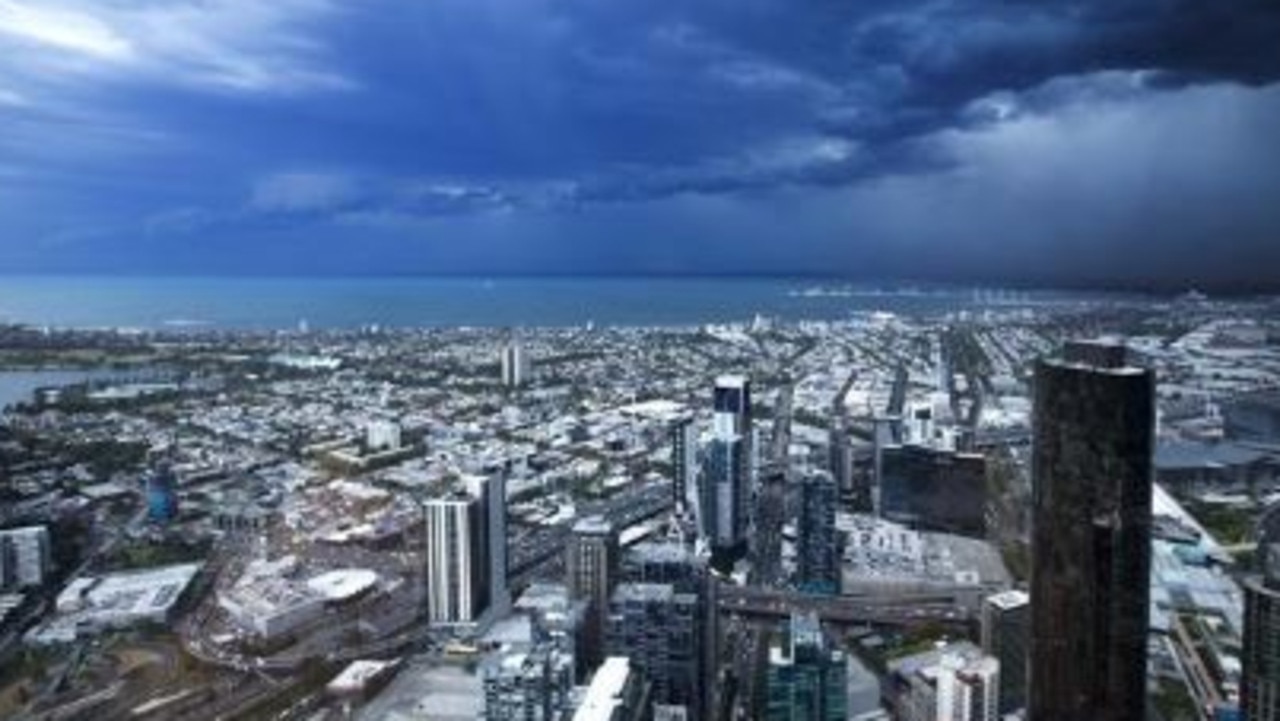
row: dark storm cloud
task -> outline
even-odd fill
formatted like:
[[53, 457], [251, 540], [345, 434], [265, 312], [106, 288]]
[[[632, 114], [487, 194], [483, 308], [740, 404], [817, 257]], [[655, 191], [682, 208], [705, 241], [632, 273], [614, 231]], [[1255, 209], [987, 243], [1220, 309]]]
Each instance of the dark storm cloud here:
[[[1166, 279], [1201, 268], [1224, 281], [1258, 273], [1229, 259], [1269, 260], [1280, 221], [1261, 199], [1280, 194], [1275, 172], [1280, 5], [1272, 0], [989, 0], [906, 3], [883, 0], [435, 0], [429, 3], [340, 3], [333, 0], [120, 0], [0, 0], [0, 207], [10, 230], [0, 240], [0, 261], [14, 267], [226, 268], [257, 262], [314, 268], [354, 236], [381, 246], [367, 269], [483, 269], [500, 260], [528, 270], [813, 271], [932, 275]], [[1144, 139], [1157, 126], [1165, 143], [1215, 149], [1166, 164]], [[1198, 264], [1208, 238], [1237, 249]], [[1071, 248], [1094, 248], [1095, 265], [1078, 267]]]

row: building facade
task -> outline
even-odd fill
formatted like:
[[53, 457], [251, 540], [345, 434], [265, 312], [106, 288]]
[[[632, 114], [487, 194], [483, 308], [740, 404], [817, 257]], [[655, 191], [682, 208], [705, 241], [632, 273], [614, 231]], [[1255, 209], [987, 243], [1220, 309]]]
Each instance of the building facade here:
[[799, 590], [812, 593], [834, 594], [840, 591], [839, 547], [835, 524], [837, 497], [836, 485], [831, 475], [823, 472], [813, 472], [803, 477], [800, 486], [800, 505], [797, 529], [796, 585]]
[[447, 497], [429, 500], [424, 504], [426, 539], [427, 621], [432, 624], [447, 625], [478, 623], [484, 613], [500, 613], [509, 603], [506, 581], [506, 533], [505, 482], [500, 474], [487, 479], [473, 477], [464, 480], [464, 488]]
[[616, 587], [611, 597], [606, 636], [606, 650], [609, 655], [629, 657], [650, 682], [652, 702], [692, 710], [698, 706], [697, 670], [698, 666], [698, 598], [696, 594], [680, 593], [670, 584], [624, 583]]
[[915, 445], [889, 445], [881, 449], [879, 481], [881, 512], [884, 517], [920, 530], [943, 532], [985, 538], [987, 502], [986, 459], [980, 454], [969, 454]]
[[571, 709], [573, 682], [573, 659], [554, 643], [541, 643], [527, 649], [509, 649], [485, 660], [480, 669], [483, 684], [485, 721], [562, 721]]
[[747, 483], [746, 444], [741, 436], [732, 436], [725, 438], [717, 437], [710, 442], [704, 455], [704, 466], [701, 476], [702, 486], [699, 505], [702, 534], [711, 550], [714, 565], [722, 569], [731, 568], [734, 563], [745, 555], [747, 547], [748, 491]]
[[1039, 361], [1035, 375], [1032, 467], [1033, 509], [1030, 718], [1045, 721], [1088, 718], [1104, 721], [1146, 717], [1146, 668], [1149, 609], [1154, 428], [1154, 371], [1130, 364], [1124, 346], [1111, 344], [1070, 343], [1060, 359]]
[[530, 365], [529, 358], [519, 342], [513, 340], [505, 345], [502, 350], [500, 366], [502, 384], [510, 389], [526, 385], [530, 379]]
[[842, 651], [830, 647], [816, 616], [792, 615], [786, 639], [771, 645], [766, 680], [766, 718], [770, 721], [843, 721], [847, 715], [847, 659]]
[[620, 553], [618, 534], [612, 524], [602, 517], [596, 516], [579, 520], [574, 526], [566, 551], [565, 565], [567, 574], [567, 583], [572, 597], [586, 602], [582, 633], [582, 650], [577, 663], [578, 678], [585, 678], [604, 658], [605, 629], [609, 603], [613, 588], [617, 582]]
[[674, 421], [670, 429], [670, 436], [672, 451], [673, 495], [677, 511], [683, 511], [688, 507], [690, 500], [689, 493], [697, 487], [697, 428], [693, 417], [687, 416]]
[[1245, 605], [1240, 707], [1245, 719], [1275, 721], [1280, 719], [1280, 505], [1273, 505], [1263, 515], [1258, 528], [1258, 573], [1243, 582]]
[[999, 709], [1000, 714], [1008, 714], [1026, 707], [1027, 684], [1028, 648], [1030, 637], [1030, 597], [1025, 591], [1011, 590], [987, 597], [983, 602], [981, 614], [981, 644], [983, 652], [997, 659], [1000, 668]]

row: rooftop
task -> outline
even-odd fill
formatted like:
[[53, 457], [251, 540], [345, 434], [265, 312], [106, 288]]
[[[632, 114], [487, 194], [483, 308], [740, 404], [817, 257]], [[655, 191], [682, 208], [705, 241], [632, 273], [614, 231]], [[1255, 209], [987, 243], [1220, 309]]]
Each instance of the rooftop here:
[[1024, 591], [1016, 590], [1010, 590], [987, 597], [986, 602], [1003, 610], [1008, 610], [1020, 607], [1029, 604], [1030, 599], [1029, 594]]
[[632, 674], [629, 658], [623, 657], [610, 657], [599, 667], [593, 676], [582, 703], [573, 717], [574, 721], [607, 721], [612, 718], [614, 710], [625, 705], [623, 695]]

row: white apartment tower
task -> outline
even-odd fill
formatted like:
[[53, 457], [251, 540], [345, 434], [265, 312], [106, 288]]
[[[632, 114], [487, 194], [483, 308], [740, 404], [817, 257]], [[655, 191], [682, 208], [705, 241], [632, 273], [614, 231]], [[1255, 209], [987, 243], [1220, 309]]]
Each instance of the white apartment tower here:
[[504, 613], [509, 604], [506, 577], [507, 552], [506, 537], [505, 479], [499, 474], [486, 479], [477, 477], [464, 479], [463, 488], [448, 496], [425, 502], [426, 543], [427, 609], [428, 622], [437, 625], [461, 625], [481, 622], [483, 616]]

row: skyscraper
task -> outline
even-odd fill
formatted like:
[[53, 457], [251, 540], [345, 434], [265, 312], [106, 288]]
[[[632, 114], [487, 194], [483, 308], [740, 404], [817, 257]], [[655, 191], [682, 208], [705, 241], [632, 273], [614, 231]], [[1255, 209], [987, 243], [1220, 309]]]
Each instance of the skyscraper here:
[[1268, 509], [1259, 525], [1257, 554], [1260, 574], [1244, 580], [1245, 606], [1241, 685], [1241, 710], [1246, 720], [1280, 721], [1280, 505]]
[[673, 494], [677, 510], [683, 511], [689, 503], [689, 491], [695, 487], [697, 470], [697, 430], [692, 416], [686, 416], [674, 421], [670, 430], [672, 448]]
[[1002, 715], [1010, 713], [1026, 707], [1026, 697], [1028, 650], [1030, 630], [1030, 604], [1028, 594], [1022, 591], [1012, 590], [991, 595], [984, 600], [981, 617], [981, 643], [983, 652], [995, 658], [999, 663], [1000, 674], [999, 711]]
[[1032, 618], [1029, 717], [1041, 721], [1088, 718], [1103, 721], [1145, 718], [1154, 420], [1154, 372], [1131, 364], [1123, 344], [1069, 343], [1060, 359], [1039, 361], [1036, 368], [1034, 401]]
[[801, 480], [799, 517], [797, 521], [797, 556], [796, 585], [799, 590], [813, 593], [832, 594], [839, 592], [839, 552], [835, 525], [836, 503], [836, 489], [834, 480], [829, 473], [819, 471], [806, 474]]
[[493, 613], [500, 616], [508, 612], [511, 601], [507, 575], [508, 567], [506, 476], [505, 472], [498, 472], [486, 478], [472, 477], [469, 481], [473, 493], [480, 495], [487, 514], [486, 534], [487, 538], [488, 583], [490, 588], [490, 608]]
[[841, 650], [830, 648], [816, 616], [792, 615], [787, 637], [770, 648], [766, 686], [767, 701], [766, 714], [767, 721], [842, 721], [846, 718], [847, 698], [847, 659]]
[[726, 571], [747, 552], [746, 538], [751, 500], [754, 438], [752, 424], [750, 381], [745, 376], [727, 375], [716, 378], [713, 399], [713, 420], [712, 439], [704, 454], [699, 497], [700, 529], [711, 550], [713, 566]]
[[501, 373], [503, 385], [510, 388], [523, 386], [529, 381], [530, 371], [529, 359], [519, 342], [513, 339], [503, 347], [501, 358]]
[[588, 601], [583, 626], [583, 652], [578, 659], [578, 673], [580, 679], [601, 663], [604, 657], [603, 650], [608, 606], [613, 587], [617, 580], [619, 557], [619, 540], [615, 528], [601, 515], [578, 520], [566, 549], [565, 565], [568, 578], [567, 583], [573, 598]]
[[711, 549], [713, 566], [725, 571], [745, 555], [747, 527], [746, 444], [741, 436], [731, 436], [726, 438], [715, 437], [709, 444], [704, 455], [704, 465], [701, 477], [702, 485], [699, 504], [701, 531]]
[[487, 479], [473, 477], [464, 480], [464, 488], [446, 497], [428, 500], [424, 505], [426, 527], [427, 561], [427, 618], [430, 623], [444, 625], [476, 623], [487, 610], [492, 615], [504, 611], [509, 602], [506, 581], [506, 563], [505, 482], [500, 474]]

